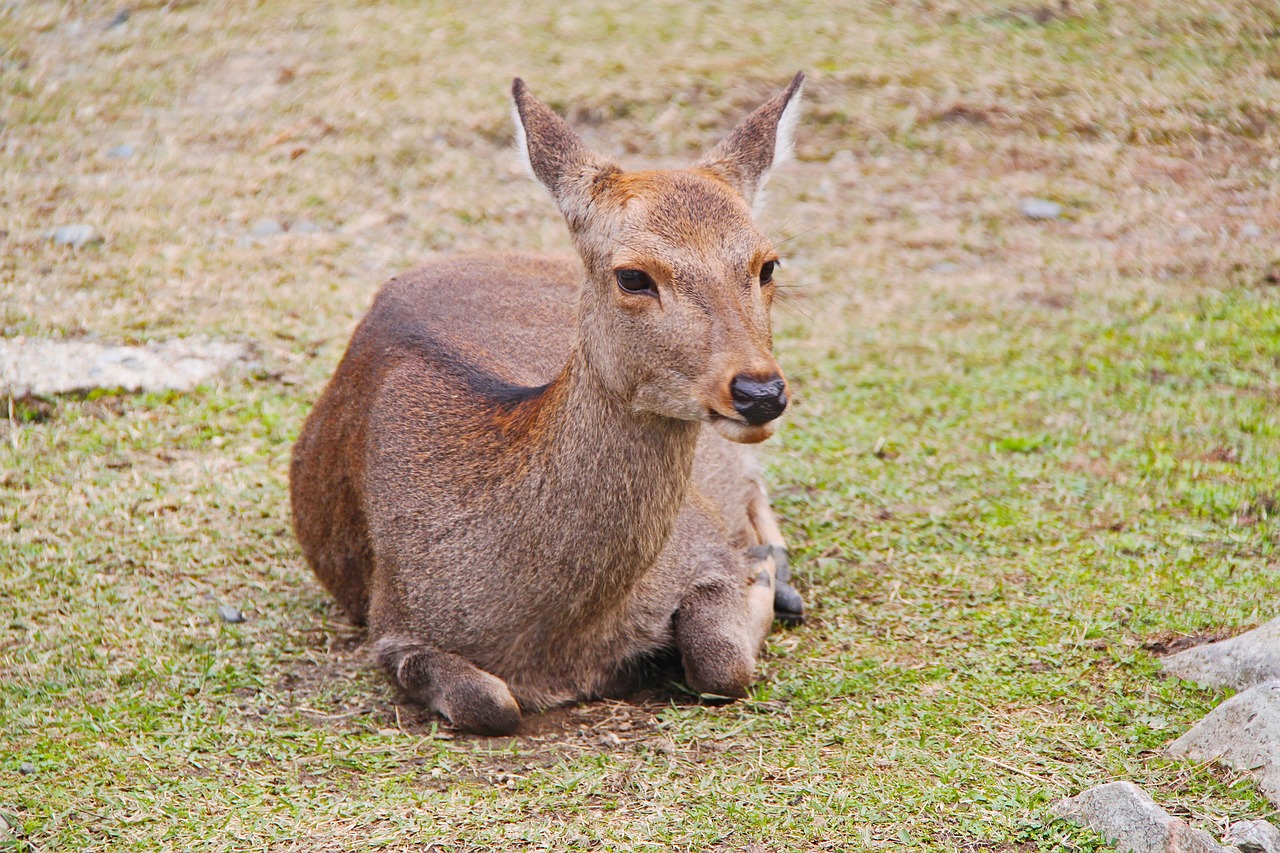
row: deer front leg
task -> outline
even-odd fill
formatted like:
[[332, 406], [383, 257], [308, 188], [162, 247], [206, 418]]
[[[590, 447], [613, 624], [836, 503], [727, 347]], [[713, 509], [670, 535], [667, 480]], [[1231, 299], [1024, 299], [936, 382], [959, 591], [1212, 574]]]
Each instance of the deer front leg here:
[[803, 599], [790, 583], [789, 556], [782, 533], [770, 505], [763, 483], [757, 478], [753, 478], [751, 493], [748, 503], [748, 516], [759, 544], [748, 549], [747, 558], [758, 561], [775, 577], [773, 609], [779, 621], [787, 625], [796, 625], [805, 621]]
[[521, 723], [521, 710], [505, 682], [457, 655], [403, 637], [387, 636], [376, 641], [374, 648], [379, 661], [397, 686], [412, 700], [428, 707], [447, 718], [454, 726], [465, 731], [488, 735], [511, 734]]
[[749, 577], [741, 561], [726, 548], [722, 558], [728, 571], [719, 571], [699, 581], [681, 602], [675, 617], [675, 636], [689, 686], [699, 693], [738, 698], [744, 696], [754, 676], [757, 655], [773, 620], [773, 590], [768, 571], [762, 570], [754, 577]]

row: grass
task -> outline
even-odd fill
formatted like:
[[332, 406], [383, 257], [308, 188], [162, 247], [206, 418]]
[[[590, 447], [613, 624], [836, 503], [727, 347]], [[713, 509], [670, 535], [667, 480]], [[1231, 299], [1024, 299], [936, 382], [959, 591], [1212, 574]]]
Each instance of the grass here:
[[[104, 30], [115, 11], [87, 3], [31, 2], [0, 7], [0, 327], [5, 335], [81, 334], [128, 342], [207, 333], [250, 341], [263, 365], [188, 394], [90, 395], [15, 401], [0, 444], [0, 813], [16, 828], [10, 849], [549, 850], [1099, 849], [1099, 838], [1050, 817], [1047, 804], [1099, 781], [1133, 779], [1173, 813], [1220, 836], [1230, 820], [1276, 816], [1247, 777], [1164, 758], [1162, 748], [1228, 695], [1162, 678], [1156, 655], [1171, 646], [1237, 632], [1277, 615], [1280, 301], [1277, 13], [1264, 2], [1011, 4], [990, 0], [795, 6], [761, 3], [526, 5], [517, 27], [503, 5], [135, 2], [127, 25]], [[517, 739], [465, 738], [395, 698], [306, 569], [288, 527], [286, 475], [290, 443], [380, 281], [438, 251], [569, 248], [549, 203], [513, 168], [505, 89], [518, 72], [605, 151], [677, 162], [707, 147], [798, 67], [812, 72], [796, 163], [775, 175], [764, 223], [783, 247], [788, 295], [776, 313], [780, 357], [798, 391], [793, 417], [770, 448], [770, 477], [813, 617], [803, 628], [773, 634], [752, 701], [704, 708], [674, 688], [550, 713]], [[104, 245], [74, 253], [44, 240], [48, 228], [80, 220], [102, 230]], [[320, 233], [242, 240], [259, 217], [321, 225]], [[1032, 223], [1017, 211], [1024, 195], [1063, 203], [1063, 220]], [[218, 620], [220, 602], [243, 609], [246, 623]], [[128, 141], [137, 154], [121, 161], [104, 152]]]

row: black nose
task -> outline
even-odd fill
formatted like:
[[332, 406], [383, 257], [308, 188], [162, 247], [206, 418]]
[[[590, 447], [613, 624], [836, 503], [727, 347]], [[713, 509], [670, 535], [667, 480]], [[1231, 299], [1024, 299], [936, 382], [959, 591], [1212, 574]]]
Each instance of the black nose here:
[[730, 388], [735, 410], [751, 425], [761, 425], [778, 417], [785, 409], [788, 401], [785, 380], [778, 375], [762, 381], [746, 375], [738, 375], [732, 380]]

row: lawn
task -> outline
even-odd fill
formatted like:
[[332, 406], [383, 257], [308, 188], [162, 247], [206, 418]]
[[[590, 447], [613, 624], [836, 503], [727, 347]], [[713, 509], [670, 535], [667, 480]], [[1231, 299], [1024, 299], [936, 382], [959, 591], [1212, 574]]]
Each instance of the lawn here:
[[[194, 392], [0, 398], [0, 807], [15, 850], [861, 850], [1095, 850], [1102, 840], [1049, 815], [1052, 801], [1102, 781], [1134, 780], [1171, 812], [1219, 836], [1232, 820], [1277, 816], [1247, 775], [1165, 758], [1162, 749], [1229, 694], [1162, 677], [1159, 653], [1257, 626], [1280, 611], [1280, 10], [1264, 0], [1135, 0], [629, 4], [346, 2], [135, 2], [127, 6], [32, 0], [0, 4], [0, 336], [83, 336], [126, 344], [200, 335], [250, 344], [255, 361]], [[600, 149], [631, 163], [688, 163], [801, 68], [810, 74], [795, 161], [775, 174], [761, 221], [783, 252], [776, 349], [796, 392], [788, 422], [767, 446], [769, 477], [811, 619], [771, 636], [752, 699], [715, 708], [664, 682], [627, 702], [591, 702], [536, 718], [515, 738], [466, 737], [397, 698], [305, 565], [290, 529], [286, 486], [290, 445], [379, 284], [436, 253], [514, 248], [565, 253], [569, 240], [550, 202], [516, 164], [507, 91], [517, 73]], [[48, 241], [51, 227], [93, 224], [104, 242], [76, 250]], [[1058, 219], [1025, 217], [1023, 198], [1058, 202]], [[219, 619], [222, 603], [243, 610], [243, 624]], [[284, 233], [254, 236], [264, 218]]]

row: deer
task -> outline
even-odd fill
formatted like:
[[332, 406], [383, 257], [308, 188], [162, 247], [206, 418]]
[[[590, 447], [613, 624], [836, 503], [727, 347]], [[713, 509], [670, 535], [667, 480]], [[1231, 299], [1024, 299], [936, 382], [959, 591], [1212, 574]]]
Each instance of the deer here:
[[772, 436], [789, 401], [788, 383], [774, 357], [770, 310], [778, 285], [779, 255], [752, 216], [769, 172], [790, 155], [804, 75], [802, 71], [692, 167], [627, 171], [593, 150], [517, 77], [512, 87], [516, 136], [524, 165], [551, 197], [568, 226], [577, 259], [508, 252], [440, 257], [383, 284], [298, 436], [289, 469], [293, 525], [304, 555], [320, 583], [367, 633], [367, 646], [399, 692], [465, 732], [499, 736], [516, 732], [524, 714], [623, 692], [654, 656], [676, 654], [690, 690], [725, 702], [746, 696], [773, 619], [802, 620], [804, 603], [789, 582], [785, 544], [752, 446]]

